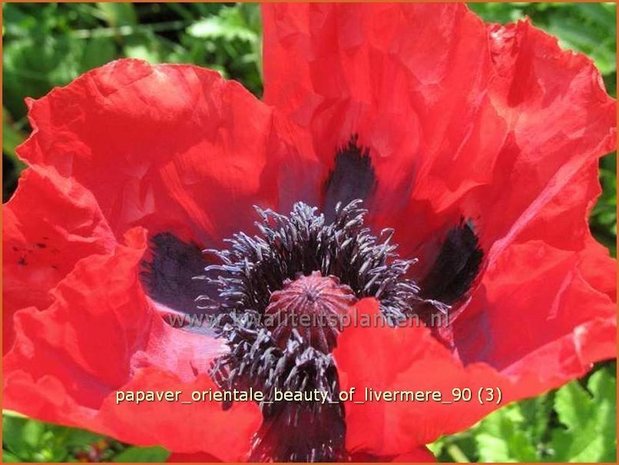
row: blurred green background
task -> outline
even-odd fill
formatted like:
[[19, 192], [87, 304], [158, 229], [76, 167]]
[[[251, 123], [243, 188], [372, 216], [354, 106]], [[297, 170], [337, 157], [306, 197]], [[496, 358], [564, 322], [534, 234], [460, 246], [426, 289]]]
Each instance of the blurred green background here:
[[[154, 62], [185, 62], [217, 69], [226, 77], [238, 80], [259, 97], [262, 91], [260, 50], [261, 46], [260, 11], [256, 4], [159, 4], [151, 3], [129, 4], [5, 4], [3, 8], [3, 200], [8, 200], [15, 188], [22, 165], [16, 158], [15, 149], [30, 132], [23, 98], [43, 96], [54, 86], [65, 85], [81, 73], [120, 57], [142, 58]], [[464, 433], [442, 438], [430, 446], [441, 461], [560, 462], [616, 462], [616, 369], [614, 361], [600, 364], [586, 377], [540, 397], [504, 407]], [[592, 58], [603, 75], [609, 94], [616, 96], [616, 4], [504, 3], [476, 3], [469, 6], [486, 20], [505, 23], [528, 15], [535, 25], [559, 37], [561, 46], [583, 52]], [[165, 461], [169, 454], [162, 448], [136, 448], [84, 431], [46, 424], [24, 418], [12, 412], [3, 412], [3, 461], [92, 461], [147, 462]], [[600, 175], [603, 193], [592, 214], [590, 227], [598, 239], [616, 253], [616, 154], [602, 158]]]

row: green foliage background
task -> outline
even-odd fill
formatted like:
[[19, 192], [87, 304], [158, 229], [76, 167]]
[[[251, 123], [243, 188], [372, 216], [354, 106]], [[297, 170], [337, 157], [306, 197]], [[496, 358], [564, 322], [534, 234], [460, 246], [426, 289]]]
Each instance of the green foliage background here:
[[[154, 62], [186, 62], [217, 69], [226, 77], [238, 80], [258, 96], [262, 93], [261, 64], [261, 30], [259, 7], [254, 4], [3, 4], [3, 197], [6, 202], [14, 190], [22, 164], [16, 158], [15, 149], [29, 133], [24, 97], [41, 97], [55, 86], [65, 85], [81, 73], [120, 57], [142, 58]], [[466, 432], [440, 439], [430, 446], [441, 461], [616, 462], [616, 367], [614, 361], [599, 365], [586, 377], [540, 397], [509, 405], [494, 413]], [[616, 4], [502, 3], [474, 3], [470, 7], [488, 21], [506, 22], [529, 16], [534, 24], [559, 37], [561, 46], [585, 53], [593, 59], [603, 75], [607, 90], [616, 95]], [[152, 462], [163, 461], [170, 455], [162, 447], [136, 448], [89, 432], [42, 423], [5, 411], [3, 415], [3, 461], [89, 461]], [[616, 155], [612, 154], [601, 161], [601, 179], [603, 193], [592, 214], [591, 227], [596, 237], [616, 254]]]

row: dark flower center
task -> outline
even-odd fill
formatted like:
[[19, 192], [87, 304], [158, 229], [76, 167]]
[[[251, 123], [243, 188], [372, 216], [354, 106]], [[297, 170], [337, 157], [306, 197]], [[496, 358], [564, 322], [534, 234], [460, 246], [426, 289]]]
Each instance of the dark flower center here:
[[317, 213], [317, 209], [300, 202], [295, 204], [289, 216], [257, 208], [263, 220], [256, 224], [261, 234], [252, 237], [240, 232], [227, 241], [232, 245], [228, 250], [210, 250], [222, 263], [206, 267], [207, 274], [201, 277], [211, 286], [200, 298], [201, 308], [220, 313], [255, 311], [263, 316], [273, 293], [282, 289], [286, 281], [295, 279], [299, 275], [308, 276], [317, 271], [323, 276], [335, 276], [343, 284], [348, 285], [357, 297], [374, 297], [379, 300], [382, 313], [393, 324], [413, 314], [415, 306], [430, 303], [443, 312], [449, 308], [437, 301], [424, 299], [419, 295], [420, 290], [415, 281], [406, 276], [410, 267], [417, 259], [400, 259], [395, 252], [398, 246], [391, 243], [394, 230], [384, 229], [377, 237], [363, 224], [367, 211], [361, 208], [362, 200], [355, 200], [344, 206], [337, 204], [333, 221], [327, 222], [324, 215]]
[[[337, 402], [339, 391], [337, 370], [330, 353], [337, 343], [338, 332], [342, 330], [341, 319], [357, 298], [374, 297], [379, 301], [382, 314], [387, 321], [394, 324], [412, 315], [416, 308], [430, 306], [444, 313], [449, 307], [436, 301], [421, 298], [417, 284], [406, 275], [415, 260], [401, 260], [395, 252], [397, 246], [391, 243], [393, 230], [384, 230], [376, 237], [364, 223], [366, 210], [362, 209], [360, 199], [345, 205], [337, 204], [333, 220], [329, 222], [313, 207], [300, 203], [295, 204], [290, 215], [286, 216], [267, 210], [257, 209], [262, 219], [257, 225], [260, 234], [254, 236], [238, 233], [228, 241], [231, 245], [228, 250], [210, 250], [222, 263], [205, 267], [206, 292], [199, 297], [202, 309], [218, 315], [215, 327], [217, 334], [226, 339], [231, 351], [214, 362], [213, 377], [222, 389], [256, 389], [265, 393], [265, 401], [261, 406], [264, 419], [253, 445], [252, 458], [256, 460], [295, 461], [329, 461], [345, 458], [344, 441], [345, 429], [343, 405]], [[318, 403], [310, 401], [275, 402], [277, 390], [297, 392], [319, 390], [333, 403]]]
[[[355, 137], [337, 153], [334, 167], [325, 185], [324, 213], [299, 201], [288, 215], [257, 208], [260, 220], [256, 223], [258, 234], [251, 236], [241, 231], [228, 240], [229, 248], [222, 250], [205, 250], [206, 256], [193, 244], [183, 242], [168, 232], [152, 237], [152, 259], [144, 264], [143, 281], [153, 299], [176, 311], [207, 314], [215, 319], [208, 333], [225, 339], [230, 351], [214, 361], [210, 374], [221, 389], [261, 390], [265, 399], [260, 406], [264, 420], [251, 445], [251, 461], [323, 461], [346, 460], [344, 406], [339, 400], [339, 383], [337, 367], [331, 353], [343, 328], [342, 318], [348, 315], [357, 299], [372, 297], [378, 301], [381, 315], [388, 324], [395, 325], [414, 316], [425, 322], [433, 321], [431, 316], [451, 314], [451, 305], [458, 305], [471, 289], [482, 265], [483, 254], [471, 223], [464, 221], [449, 230], [430, 270], [421, 280], [421, 287], [410, 277], [410, 269], [417, 259], [400, 259], [392, 242], [394, 230], [386, 229], [376, 235], [364, 224], [367, 211], [360, 206], [375, 191], [377, 180], [367, 150], [359, 146]], [[276, 394], [284, 391], [301, 393], [320, 392], [327, 402], [318, 402], [304, 398], [293, 401], [278, 401]], [[433, 328], [433, 334], [449, 346], [449, 341]]]

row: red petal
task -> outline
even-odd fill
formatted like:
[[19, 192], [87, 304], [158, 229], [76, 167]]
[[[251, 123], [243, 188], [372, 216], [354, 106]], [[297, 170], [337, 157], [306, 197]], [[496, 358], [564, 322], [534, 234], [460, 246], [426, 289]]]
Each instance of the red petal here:
[[539, 210], [517, 237], [517, 242], [525, 242], [531, 240], [541, 239], [559, 249], [577, 252], [580, 271], [591, 286], [609, 296], [614, 301], [616, 297], [616, 262], [611, 258], [607, 249], [595, 241], [591, 234], [588, 221], [592, 209], [601, 191], [598, 179], [598, 162], [595, 160], [575, 174], [571, 182], [557, 195], [551, 198], [545, 206]]
[[74, 180], [64, 178], [52, 172], [30, 168], [22, 174], [17, 191], [3, 209], [3, 247], [3, 320], [4, 330], [3, 347], [6, 352], [13, 340], [13, 315], [18, 309], [31, 306], [41, 310], [50, 305], [52, 301], [51, 291], [73, 268], [78, 260], [89, 255], [103, 254], [112, 250], [116, 242], [92, 195]]
[[[139, 230], [131, 230], [126, 234], [127, 246], [119, 246], [112, 255], [95, 255], [80, 261], [54, 292], [54, 303], [43, 312], [30, 308], [17, 312], [15, 321], [17, 334], [15, 344], [4, 360], [5, 385], [4, 406], [41, 420], [82, 427], [137, 444], [157, 444], [179, 452], [206, 452], [218, 457], [238, 460], [248, 450], [250, 438], [261, 420], [255, 405], [240, 405], [225, 413], [217, 402], [207, 402], [190, 405], [161, 401], [135, 405], [127, 403], [115, 404], [116, 390], [183, 390], [185, 399], [190, 398], [191, 391], [216, 388], [206, 374], [211, 359], [224, 350], [220, 342], [204, 336], [176, 330], [166, 325], [143, 293], [139, 279], [140, 264], [146, 245], [145, 233]], [[224, 436], [221, 426], [234, 421], [236, 435]]]
[[[561, 242], [580, 240], [589, 235], [585, 222], [589, 210], [597, 193], [597, 163], [599, 157], [616, 148], [615, 116], [617, 103], [606, 94], [600, 74], [588, 57], [559, 49], [556, 39], [535, 28], [526, 20], [506, 27], [489, 25], [489, 52], [493, 66], [492, 79], [488, 87], [488, 106], [495, 115], [480, 128], [485, 132], [469, 162], [486, 171], [490, 180], [456, 196], [449, 195], [441, 200], [440, 183], [415, 191], [408, 215], [413, 215], [418, 206], [434, 205], [427, 214], [438, 211], [445, 215], [450, 212], [474, 219], [490, 264], [521, 234], [539, 238], [545, 229], [528, 227], [532, 224], [540, 225], [539, 217], [548, 217], [555, 205], [560, 205], [564, 216], [570, 215], [572, 224], [563, 229], [552, 223], [552, 238]], [[437, 181], [442, 173], [433, 169]], [[489, 154], [486, 162], [479, 158], [484, 154]], [[578, 232], [572, 228], [577, 223]]]
[[[116, 405], [114, 397], [110, 396], [104, 402], [101, 409], [101, 423], [112, 432], [122, 432], [124, 440], [135, 444], [146, 445], [161, 445], [172, 451], [188, 454], [205, 453], [217, 460], [227, 462], [245, 460], [248, 453], [252, 437], [260, 425], [261, 415], [258, 406], [252, 402], [236, 402], [231, 409], [224, 411], [220, 403], [212, 401], [197, 402], [189, 404], [166, 402], [135, 405], [126, 403]], [[147, 369], [140, 373], [127, 385], [123, 386], [122, 390], [139, 390], [182, 391], [180, 398], [190, 401], [192, 392], [216, 391], [218, 389], [208, 375], [202, 375], [189, 382], [180, 382], [173, 374]]]
[[[461, 317], [454, 323], [455, 343], [460, 357], [468, 362], [484, 361], [503, 372], [519, 375], [523, 372], [537, 372], [542, 383], [548, 371], [566, 381], [584, 374], [598, 360], [615, 356], [616, 352], [615, 330], [616, 311], [613, 299], [592, 287], [587, 281], [582, 269], [582, 255], [554, 248], [541, 241], [532, 240], [512, 245], [504, 252], [493, 267], [487, 271], [482, 285]], [[614, 264], [609, 259], [604, 268], [609, 275], [614, 275]]]
[[[591, 238], [586, 221], [597, 190], [597, 158], [615, 147], [615, 102], [606, 95], [598, 72], [588, 58], [560, 50], [555, 40], [525, 22], [509, 27], [485, 26], [461, 5], [265, 5], [265, 55], [266, 99], [304, 128], [328, 166], [335, 147], [356, 131], [362, 144], [369, 147], [378, 176], [375, 218], [382, 225], [395, 227], [403, 255], [420, 257], [419, 275], [432, 261], [441, 240], [441, 233], [456, 224], [462, 216], [474, 219], [489, 269], [461, 318], [454, 323], [456, 354], [450, 354], [422, 329], [349, 328], [343, 333], [336, 355], [345, 386], [362, 386], [365, 381], [383, 389], [494, 385], [503, 387], [506, 401], [536, 394], [585, 373], [593, 362], [615, 354], [614, 277], [613, 264]], [[469, 426], [490, 410], [491, 406], [411, 404], [348, 405], [349, 447], [379, 455], [402, 453], [439, 436]]]
[[[480, 287], [467, 308], [453, 326], [456, 347], [461, 357], [468, 361], [484, 360], [501, 369], [511, 365], [531, 368], [538, 365], [541, 372], [549, 370], [539, 364], [567, 364], [568, 359], [576, 359], [569, 371], [561, 367], [565, 381], [583, 373], [592, 362], [615, 355], [615, 339], [616, 263], [609, 255], [607, 250], [593, 240], [586, 220], [600, 190], [597, 178], [597, 162], [594, 161], [578, 172], [561, 193], [549, 199], [507, 248], [491, 256], [491, 264], [484, 276]], [[536, 351], [544, 351], [555, 360], [535, 359]]]
[[[504, 27], [490, 26], [490, 51], [497, 76], [490, 91], [493, 106], [506, 123], [509, 138], [504, 145], [505, 156], [499, 157], [493, 186], [478, 190], [469, 200], [483, 215], [479, 222], [482, 239], [497, 238], [490, 253], [492, 259], [513, 240], [551, 204], [559, 204], [569, 214], [575, 213], [570, 209], [590, 208], [597, 191], [597, 158], [615, 149], [616, 141], [615, 118], [615, 101], [606, 94], [601, 77], [591, 61], [584, 56], [560, 50], [555, 39], [532, 26], [526, 21]], [[575, 190], [585, 196], [585, 204], [580, 196], [572, 197]], [[584, 225], [584, 217], [574, 217], [580, 226]], [[563, 235], [565, 240], [572, 240], [572, 234]], [[519, 187], [506, 190], [506, 185]]]
[[[347, 328], [340, 337], [334, 354], [344, 390], [355, 387], [359, 393], [366, 387], [384, 391], [403, 390], [440, 390], [445, 400], [453, 388], [470, 388], [474, 401], [446, 404], [429, 402], [368, 402], [363, 405], [352, 403], [346, 405], [347, 449], [377, 455], [401, 454], [418, 446], [471, 426], [492, 410], [510, 401], [538, 394], [584, 374], [595, 361], [613, 357], [616, 352], [614, 304], [606, 295], [592, 290], [580, 275], [576, 266], [570, 268], [570, 261], [578, 263], [575, 255], [551, 249], [542, 243], [528, 243], [511, 249], [493, 275], [495, 281], [480, 289], [462, 318], [457, 320], [455, 341], [458, 353], [452, 354], [432, 337], [428, 329], [421, 327], [389, 328], [362, 326]], [[488, 403], [482, 405], [475, 399], [480, 388], [501, 388], [502, 401], [500, 405]], [[357, 306], [360, 314], [375, 315], [378, 311], [376, 301], [366, 299]], [[506, 272], [504, 266], [519, 270], [522, 275]]]
[[354, 5], [334, 4], [265, 4], [265, 99], [286, 114], [298, 125], [307, 129], [315, 149], [325, 160], [325, 177], [336, 147], [346, 142], [352, 133], [358, 133], [360, 142], [368, 147], [379, 178], [373, 214], [380, 226], [394, 227], [404, 254], [421, 257], [420, 275], [426, 263], [431, 263], [440, 242], [440, 231], [456, 225], [462, 215], [478, 222], [483, 247], [487, 252], [498, 240], [503, 248], [546, 203], [561, 192], [581, 169], [615, 146], [615, 105], [603, 89], [599, 74], [587, 57], [560, 50], [554, 39], [525, 22], [503, 28], [485, 25], [463, 5], [375, 4]]
[[151, 234], [164, 230], [192, 238], [202, 245], [210, 244], [253, 222], [252, 203], [271, 207], [278, 198], [275, 169], [281, 157], [290, 152], [278, 135], [272, 111], [235, 82], [223, 80], [218, 73], [197, 67], [181, 65], [151, 65], [137, 60], [120, 60], [85, 74], [66, 87], [54, 90], [38, 101], [29, 101], [31, 122], [35, 130], [26, 143], [19, 148], [19, 155], [29, 163], [55, 169], [65, 176], [73, 177], [93, 192], [104, 214], [117, 236], [133, 225], [145, 226]]
[[[331, 165], [336, 148], [347, 142], [352, 134], [358, 134], [360, 144], [369, 148], [378, 179], [373, 214], [381, 224], [392, 226], [405, 207], [414, 188], [423, 190], [432, 185], [436, 199], [430, 206], [445, 203], [445, 197], [490, 181], [487, 167], [504, 135], [494, 130], [498, 124], [485, 96], [493, 68], [487, 54], [487, 34], [483, 23], [462, 5], [362, 4], [312, 4], [306, 5], [270, 4], [263, 7], [265, 27], [265, 101], [276, 106], [300, 126], [308, 129], [315, 149], [325, 160], [325, 175]], [[436, 216], [437, 208], [429, 209], [417, 204], [415, 215], [406, 215], [407, 229], [396, 228], [407, 242], [429, 232], [450, 219]], [[431, 167], [440, 172], [436, 180], [425, 180]], [[480, 134], [485, 134], [481, 143], [490, 148], [480, 152]], [[470, 163], [475, 155], [478, 162]]]
[[[338, 341], [338, 346], [334, 352], [343, 390], [356, 389], [354, 400], [366, 403], [346, 402], [347, 449], [353, 453], [358, 452], [381, 456], [405, 454], [424, 444], [431, 442], [443, 434], [453, 433], [470, 425], [497, 406], [463, 402], [449, 405], [430, 402], [399, 402], [365, 401], [364, 388], [371, 388], [378, 391], [439, 389], [447, 400], [454, 387], [475, 389], [484, 386], [505, 388], [506, 382], [497, 372], [482, 364], [475, 364], [465, 368], [438, 342], [432, 337], [429, 330], [420, 326], [397, 328], [358, 325], [344, 329]], [[360, 302], [357, 308], [360, 319], [364, 315], [374, 318], [379, 312], [377, 302], [372, 299], [367, 299]]]

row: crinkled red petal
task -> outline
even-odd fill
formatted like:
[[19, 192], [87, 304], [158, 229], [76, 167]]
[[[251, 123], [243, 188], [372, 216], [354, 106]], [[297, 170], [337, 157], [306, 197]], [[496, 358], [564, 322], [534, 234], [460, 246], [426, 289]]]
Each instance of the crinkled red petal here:
[[[566, 276], [561, 259], [569, 259], [569, 255], [555, 250], [546, 250], [538, 244], [527, 244], [507, 255], [505, 265], [516, 267], [529, 276], [518, 283], [505, 280], [492, 289], [492, 296], [482, 301], [479, 295], [470, 305], [480, 305], [458, 323], [455, 339], [456, 352], [451, 352], [435, 339], [427, 328], [413, 324], [409, 327], [393, 328], [359, 324], [345, 329], [339, 339], [334, 355], [344, 390], [355, 387], [362, 401], [365, 387], [380, 391], [441, 391], [443, 400], [450, 401], [453, 388], [470, 389], [473, 397], [471, 402], [386, 402], [375, 399], [364, 404], [346, 403], [347, 447], [350, 451], [382, 456], [400, 454], [435, 440], [443, 434], [451, 434], [471, 426], [491, 411], [511, 401], [538, 394], [586, 373], [595, 361], [613, 357], [616, 352], [616, 317], [613, 304], [604, 293], [593, 292], [574, 267]], [[377, 302], [368, 298], [357, 305], [358, 314], [377, 315]], [[494, 399], [498, 399], [497, 388], [501, 391], [501, 402], [479, 402], [477, 395], [489, 388], [494, 390]], [[530, 261], [523, 270], [520, 262], [535, 253], [537, 247], [537, 261]], [[531, 267], [540, 269], [532, 275]]]
[[[260, 423], [259, 409], [253, 404], [240, 404], [225, 412], [218, 402], [200, 402], [188, 405], [177, 402], [155, 401], [138, 404], [116, 402], [116, 391], [184, 391], [181, 400], [191, 400], [191, 391], [217, 389], [206, 373], [211, 359], [225, 351], [221, 341], [174, 329], [165, 324], [144, 294], [139, 280], [140, 262], [147, 246], [144, 230], [132, 229], [125, 236], [127, 244], [106, 255], [93, 255], [80, 261], [54, 291], [54, 301], [48, 309], [40, 311], [32, 307], [21, 310], [15, 315], [16, 341], [4, 360], [4, 406], [41, 420], [80, 427], [110, 435], [120, 440], [143, 445], [162, 445], [176, 452], [206, 452], [222, 459], [239, 460], [247, 453], [251, 437]], [[228, 434], [233, 426], [235, 435]]]
[[252, 205], [275, 206], [285, 185], [277, 169], [282, 159], [295, 154], [286, 141], [289, 134], [274, 118], [272, 109], [262, 103], [236, 82], [223, 80], [217, 72], [188, 65], [152, 65], [136, 60], [119, 60], [84, 74], [66, 87], [58, 88], [39, 100], [28, 102], [33, 134], [17, 151], [28, 164], [56, 170], [64, 176], [74, 178], [93, 193], [103, 213], [117, 236], [134, 225], [146, 227], [152, 235], [160, 231], [169, 231], [205, 246], [220, 243], [221, 239], [252, 224], [254, 218]]
[[[265, 101], [275, 106], [299, 126], [306, 129], [316, 151], [324, 160], [324, 177], [330, 171], [336, 149], [347, 142], [352, 134], [358, 134], [360, 144], [368, 148], [377, 177], [377, 187], [370, 205], [373, 220], [383, 226], [395, 227], [399, 242], [410, 250], [413, 244], [435, 232], [437, 227], [460, 220], [456, 214], [440, 215], [442, 209], [472, 187], [492, 181], [488, 168], [503, 138], [499, 120], [486, 96], [492, 75], [492, 64], [487, 53], [488, 41], [485, 25], [463, 5], [365, 4], [268, 4], [263, 7], [265, 34]], [[406, 211], [411, 199], [416, 202], [415, 211]], [[433, 195], [430, 199], [421, 198], [431, 190]]]
[[[125, 59], [95, 70], [30, 105], [34, 133], [18, 152], [34, 169], [26, 180], [37, 196], [17, 195], [5, 213], [5, 266], [19, 267], [32, 256], [36, 273], [10, 272], [17, 277], [6, 290], [15, 310], [17, 338], [5, 361], [5, 406], [41, 419], [81, 426], [139, 444], [160, 444], [180, 453], [204, 452], [222, 460], [243, 458], [260, 416], [254, 404], [237, 405], [228, 413], [211, 403], [190, 406], [160, 403], [137, 406], [113, 402], [116, 389], [209, 389], [205, 363], [221, 349], [220, 343], [172, 330], [159, 319], [141, 288], [137, 271], [146, 246], [144, 232], [129, 230], [126, 245], [115, 248], [107, 223], [117, 238], [134, 225], [188, 236], [205, 246], [253, 222], [250, 205], [283, 206], [297, 200], [315, 201], [333, 163], [334, 152], [354, 134], [369, 148], [379, 185], [372, 201], [375, 223], [395, 227], [404, 253], [419, 256], [426, 267], [440, 243], [441, 231], [465, 217], [474, 219], [486, 256], [487, 271], [452, 329], [453, 353], [437, 342], [426, 328], [346, 328], [335, 352], [343, 389], [370, 387], [379, 390], [442, 390], [445, 397], [455, 388], [501, 388], [504, 402], [536, 394], [583, 374], [593, 362], [616, 355], [615, 264], [589, 233], [585, 219], [598, 192], [596, 159], [615, 147], [615, 102], [605, 94], [598, 72], [587, 58], [560, 50], [555, 40], [525, 22], [504, 26], [486, 26], [462, 5], [278, 5], [265, 6], [265, 67], [267, 107], [217, 74], [190, 66], [152, 65]], [[369, 402], [347, 405], [347, 448], [354, 454], [389, 457], [412, 453], [421, 445], [469, 426], [498, 405], [490, 403]], [[61, 202], [70, 220], [44, 216], [57, 248], [69, 250], [57, 274], [45, 247], [36, 247], [39, 221], [29, 209], [53, 210], [52, 202]], [[375, 301], [365, 299], [357, 308], [371, 316], [378, 312]], [[19, 296], [20, 289], [41, 284], [41, 295]], [[275, 110], [291, 120], [291, 126], [274, 114]], [[47, 195], [52, 203], [32, 204]]]
[[73, 179], [64, 178], [53, 172], [31, 167], [22, 173], [17, 191], [3, 207], [3, 350], [7, 350], [13, 342], [13, 315], [18, 309], [31, 306], [41, 310], [49, 306], [53, 300], [50, 292], [74, 267], [79, 260], [85, 257], [109, 252], [114, 248], [116, 241], [91, 193]]
[[[341, 373], [347, 373], [349, 386], [372, 382], [385, 389], [490, 384], [504, 387], [507, 401], [539, 393], [585, 373], [594, 361], [615, 356], [615, 263], [592, 238], [586, 221], [598, 192], [597, 158], [615, 148], [615, 103], [604, 90], [599, 73], [588, 58], [559, 49], [556, 40], [523, 21], [511, 26], [487, 26], [462, 5], [323, 5], [264, 5], [266, 99], [308, 132], [308, 136], [325, 161], [325, 177], [336, 148], [355, 132], [369, 149], [377, 175], [377, 191], [369, 206], [378, 224], [395, 228], [400, 253], [421, 258], [414, 271], [422, 277], [433, 261], [445, 232], [465, 217], [472, 219], [485, 254], [485, 272], [451, 328], [454, 354], [445, 350], [421, 328], [400, 330], [348, 328], [336, 352]], [[489, 406], [461, 405], [455, 406], [379, 404], [347, 408], [350, 447], [377, 455], [396, 454], [472, 424], [490, 410]], [[404, 338], [409, 346], [390, 345], [389, 338]], [[374, 368], [361, 372], [361, 365]]]
[[337, 147], [347, 142], [351, 134], [358, 133], [360, 143], [368, 147], [378, 178], [372, 217], [381, 226], [394, 227], [403, 253], [423, 258], [417, 270], [422, 275], [436, 253], [442, 234], [463, 216], [475, 220], [486, 252], [499, 240], [504, 247], [549, 200], [564, 195], [579, 171], [615, 147], [615, 102], [605, 93], [599, 73], [587, 57], [560, 50], [555, 40], [524, 21], [507, 27], [487, 26], [462, 4], [425, 5], [403, 4], [268, 4], [263, 7], [265, 27], [265, 98], [304, 130], [326, 165], [322, 175], [327, 177]]

